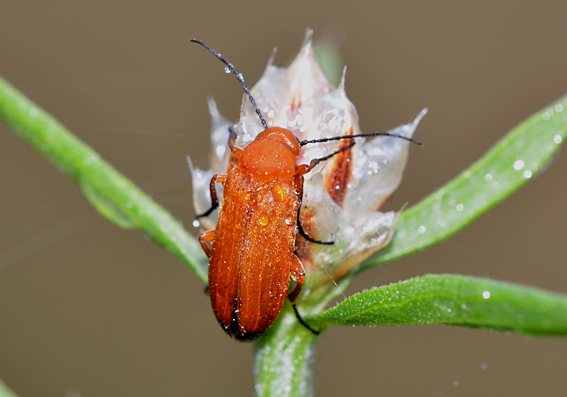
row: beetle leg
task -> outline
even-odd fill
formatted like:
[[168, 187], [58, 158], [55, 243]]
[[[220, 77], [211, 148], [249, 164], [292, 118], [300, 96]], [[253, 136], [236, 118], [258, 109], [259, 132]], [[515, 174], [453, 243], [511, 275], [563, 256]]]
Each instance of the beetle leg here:
[[297, 284], [294, 290], [288, 296], [294, 310], [296, 317], [301, 324], [312, 332], [316, 335], [320, 333], [320, 331], [317, 331], [310, 327], [303, 319], [299, 313], [295, 303], [296, 298], [300, 292], [304, 281], [305, 275], [305, 271], [303, 265], [297, 255], [293, 254], [291, 260], [291, 278], [298, 283]]
[[237, 136], [232, 125], [228, 128], [229, 132], [229, 138], [228, 145], [233, 155], [238, 159], [242, 153], [243, 149], [239, 147], [235, 146], [235, 143]]
[[210, 257], [210, 250], [206, 243], [214, 241], [215, 234], [215, 230], [209, 230], [203, 232], [199, 234], [198, 238], [201, 245], [208, 257]]
[[218, 206], [218, 200], [215, 187], [215, 183], [219, 183], [223, 184], [226, 180], [228, 174], [216, 174], [211, 178], [210, 185], [210, 192], [212, 204], [211, 208], [204, 213], [196, 216], [196, 219], [207, 216], [213, 212]]
[[296, 317], [300, 324], [318, 336], [320, 331], [316, 331], [307, 324], [303, 319], [299, 313], [295, 304], [295, 300], [301, 291], [301, 287], [303, 286], [303, 281], [305, 278], [305, 270], [303, 266], [297, 255], [293, 254], [291, 257], [291, 279], [298, 282], [295, 288], [292, 293], [287, 296], [288, 297]]
[[291, 260], [291, 279], [297, 282], [295, 289], [290, 293], [288, 295], [289, 300], [293, 304], [296, 298], [299, 294], [302, 288], [305, 276], [305, 271], [303, 265], [297, 255], [293, 253]]
[[335, 238], [333, 234], [331, 234], [331, 241], [322, 241], [311, 238], [304, 230], [302, 226], [299, 213], [301, 212], [299, 210], [298, 212], [297, 223], [299, 234], [305, 238], [307, 240], [313, 243], [323, 245], [333, 245], [335, 242]]

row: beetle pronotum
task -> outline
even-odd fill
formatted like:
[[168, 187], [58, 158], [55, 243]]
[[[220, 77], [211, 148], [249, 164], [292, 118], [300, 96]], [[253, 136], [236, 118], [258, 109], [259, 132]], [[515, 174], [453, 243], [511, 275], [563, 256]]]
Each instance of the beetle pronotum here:
[[[242, 77], [228, 61], [202, 41], [190, 39], [206, 48], [227, 66], [242, 85], [265, 129], [245, 149], [235, 146], [236, 135], [230, 127], [229, 147], [236, 161], [226, 174], [215, 174], [211, 180], [210, 185], [212, 207], [197, 218], [206, 216], [219, 206], [214, 183], [224, 184], [223, 201], [215, 230], [204, 231], [199, 236], [200, 243], [209, 257], [209, 292], [214, 314], [226, 333], [239, 340], [248, 341], [257, 339], [276, 319], [288, 297], [299, 322], [314, 333], [319, 333], [304, 322], [294, 302], [301, 290], [305, 276], [305, 270], [295, 251], [295, 241], [298, 232], [313, 243], [326, 244], [334, 243], [314, 240], [305, 233], [298, 222], [303, 192], [304, 175], [310, 172], [317, 164], [351, 148], [355, 141], [324, 157], [314, 159], [308, 164], [297, 165], [297, 160], [303, 145], [372, 136], [392, 136], [422, 145], [416, 141], [401, 135], [378, 132], [301, 141], [289, 130], [279, 127], [269, 127]], [[289, 291], [291, 279], [297, 283], [293, 291]], [[206, 243], [212, 243], [211, 249]]]

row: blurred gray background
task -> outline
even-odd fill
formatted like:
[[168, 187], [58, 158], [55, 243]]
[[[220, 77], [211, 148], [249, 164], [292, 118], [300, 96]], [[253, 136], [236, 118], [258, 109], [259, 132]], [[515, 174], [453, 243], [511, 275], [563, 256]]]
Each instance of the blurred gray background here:
[[[388, 210], [414, 204], [473, 162], [516, 124], [567, 92], [567, 3], [559, 1], [413, 2], [360, 1], [334, 2], [123, 1], [63, 2], [3, 2], [0, 6], [0, 73], [74, 132], [172, 212], [195, 234], [186, 155], [205, 168], [209, 143], [209, 119], [205, 97], [212, 93], [225, 117], [236, 119], [242, 94], [241, 88], [205, 50], [187, 42], [188, 37], [200, 37], [225, 55], [251, 83], [259, 78], [274, 45], [279, 48], [275, 64], [284, 66], [299, 48], [306, 26], [313, 28], [315, 40], [329, 35], [343, 42], [340, 47], [347, 69], [346, 92], [357, 107], [363, 131], [385, 130], [412, 120], [423, 107], [431, 109], [415, 135], [427, 144], [424, 149], [412, 147], [404, 182], [388, 204]], [[198, 277], [141, 234], [120, 229], [98, 216], [73, 183], [0, 124], [0, 377], [21, 396], [250, 396], [253, 392], [252, 345], [233, 341], [220, 330]], [[318, 396], [480, 396], [557, 396], [566, 394], [567, 339], [533, 338], [446, 326], [418, 326], [386, 328], [333, 328], [318, 343], [314, 390]], [[440, 245], [361, 275], [347, 293], [428, 273], [454, 273], [494, 278], [567, 293], [565, 264], [567, 221], [566, 159], [560, 154], [546, 172], [460, 233]]]

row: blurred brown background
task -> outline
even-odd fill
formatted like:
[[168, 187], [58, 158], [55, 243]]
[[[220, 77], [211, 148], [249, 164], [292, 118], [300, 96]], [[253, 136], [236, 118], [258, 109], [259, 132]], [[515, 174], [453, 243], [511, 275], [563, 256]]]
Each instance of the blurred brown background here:
[[[339, 1], [331, 2], [279, 2], [177, 1], [145, 2], [116, 1], [79, 2], [5, 2], [0, 5], [0, 73], [52, 114], [183, 221], [193, 233], [190, 179], [184, 156], [189, 155], [202, 167], [206, 167], [210, 127], [205, 96], [213, 94], [223, 115], [235, 119], [243, 92], [237, 83], [205, 50], [187, 42], [188, 37], [200, 37], [230, 59], [251, 83], [259, 78], [274, 45], [279, 49], [275, 64], [282, 66], [298, 51], [306, 26], [314, 28], [315, 40], [329, 34], [344, 38], [341, 49], [347, 67], [347, 94], [357, 107], [363, 131], [385, 130], [412, 120], [423, 107], [431, 109], [416, 133], [426, 148], [412, 148], [404, 182], [389, 203], [389, 209], [415, 203], [468, 166], [516, 124], [567, 92], [567, 3], [558, 1], [434, 2]], [[0, 377], [21, 396], [248, 396], [253, 393], [252, 346], [228, 339], [217, 324], [199, 279], [171, 256], [136, 232], [121, 230], [101, 218], [82, 196], [75, 184], [0, 125]], [[318, 344], [315, 389], [317, 396], [438, 396], [560, 396], [567, 390], [567, 339], [526, 337], [444, 326], [386, 328], [334, 328]], [[548, 169], [511, 198], [441, 245], [361, 275], [348, 292], [428, 273], [454, 273], [490, 277], [567, 293], [565, 264], [567, 221], [566, 159], [559, 155]]]

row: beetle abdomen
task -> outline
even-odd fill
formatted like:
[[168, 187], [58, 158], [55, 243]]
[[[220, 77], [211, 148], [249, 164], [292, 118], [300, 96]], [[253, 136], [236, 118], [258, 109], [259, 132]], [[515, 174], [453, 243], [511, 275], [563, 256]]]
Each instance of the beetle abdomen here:
[[227, 333], [240, 340], [251, 340], [257, 337], [273, 323], [280, 312], [287, 297], [290, 282], [291, 258], [294, 253], [297, 213], [300, 204], [302, 176], [298, 176], [288, 180], [265, 183], [260, 182], [236, 166], [230, 170], [223, 191], [224, 198], [217, 225], [215, 239], [212, 245], [209, 268], [210, 297], [213, 309], [220, 324]]

